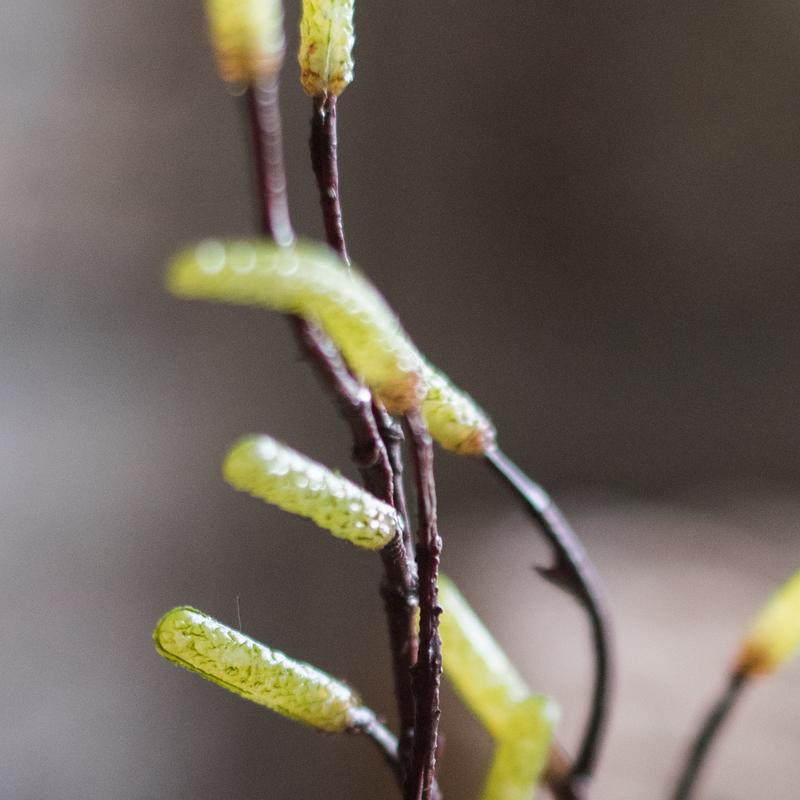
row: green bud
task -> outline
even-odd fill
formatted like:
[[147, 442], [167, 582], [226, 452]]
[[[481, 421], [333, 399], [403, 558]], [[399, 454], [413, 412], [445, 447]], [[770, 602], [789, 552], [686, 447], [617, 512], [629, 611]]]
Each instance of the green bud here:
[[278, 0], [205, 0], [205, 5], [210, 37], [215, 50], [220, 75], [227, 82], [242, 84], [275, 76], [281, 67], [285, 50], [282, 3]]
[[339, 95], [353, 79], [353, 48], [355, 39], [353, 22], [354, 0], [303, 0], [303, 13], [300, 26], [301, 40], [298, 56], [301, 72], [301, 82], [305, 91], [312, 96], [328, 93]]
[[242, 440], [231, 449], [225, 459], [223, 467], [224, 477], [233, 487], [273, 504], [289, 512], [308, 518], [337, 537], [363, 548], [375, 550], [383, 548], [394, 538], [400, 527], [399, 517], [394, 509], [350, 481], [267, 436], [252, 436]]
[[326, 732], [343, 732], [356, 728], [368, 712], [361, 704], [360, 699], [348, 686], [310, 665], [293, 659], [256, 641], [191, 607], [178, 607], [165, 614], [158, 623], [153, 634], [157, 652], [165, 658], [245, 698], [285, 716]]

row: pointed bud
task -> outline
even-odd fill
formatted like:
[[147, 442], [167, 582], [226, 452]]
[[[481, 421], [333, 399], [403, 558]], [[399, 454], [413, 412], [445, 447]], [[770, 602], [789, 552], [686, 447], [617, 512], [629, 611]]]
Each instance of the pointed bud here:
[[301, 82], [305, 91], [312, 96], [329, 93], [338, 96], [353, 79], [354, 62], [352, 53], [355, 39], [353, 22], [354, 0], [303, 0], [303, 13], [300, 26], [301, 40], [298, 58], [301, 69]]
[[227, 82], [243, 84], [275, 77], [281, 66], [285, 50], [282, 3], [278, 0], [205, 0], [206, 13], [211, 41], [215, 49], [218, 67], [221, 77]]
[[350, 687], [308, 664], [294, 660], [282, 653], [266, 646], [190, 607], [178, 607], [165, 614], [157, 624], [153, 636], [158, 653], [175, 664], [196, 673], [234, 693], [292, 719], [326, 732], [345, 732], [358, 726], [367, 711]]
[[376, 550], [384, 547], [394, 539], [400, 527], [399, 519], [395, 510], [352, 482], [267, 436], [253, 436], [242, 440], [229, 451], [223, 466], [224, 477], [233, 487], [297, 515], [308, 518], [337, 537], [363, 548]]
[[750, 675], [768, 674], [774, 671], [793, 656], [800, 648], [800, 570], [772, 596], [754, 622], [741, 647], [737, 663], [737, 671]]

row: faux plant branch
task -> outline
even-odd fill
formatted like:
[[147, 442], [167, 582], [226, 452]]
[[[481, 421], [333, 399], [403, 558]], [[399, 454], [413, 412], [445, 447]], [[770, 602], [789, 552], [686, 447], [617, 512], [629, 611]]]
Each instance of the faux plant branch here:
[[594, 769], [605, 729], [612, 681], [612, 665], [610, 643], [609, 618], [599, 579], [580, 541], [559, 509], [546, 492], [519, 469], [498, 447], [486, 452], [485, 459], [488, 465], [511, 487], [540, 528], [553, 550], [555, 558], [552, 566], [536, 569], [542, 576], [574, 597], [586, 611], [590, 626], [595, 664], [592, 704], [577, 758], [570, 768], [564, 792], [580, 796]]
[[[548, 495], [499, 450], [495, 428], [487, 414], [422, 355], [380, 293], [350, 261], [343, 222], [339, 184], [337, 106], [341, 94], [353, 78], [354, 0], [303, 0], [299, 60], [301, 85], [312, 98], [311, 160], [319, 191], [328, 247], [296, 240], [289, 213], [278, 101], [278, 76], [284, 57], [283, 9], [279, 0], [205, 0], [209, 29], [222, 79], [244, 89], [252, 137], [263, 240], [210, 240], [185, 248], [171, 263], [167, 284], [177, 296], [264, 307], [288, 315], [299, 345], [334, 399], [353, 436], [353, 454], [364, 488], [265, 435], [244, 438], [227, 454], [223, 474], [234, 487], [312, 521], [335, 536], [380, 554], [385, 572], [381, 588], [387, 618], [400, 729], [397, 738], [349, 687], [311, 666], [293, 660], [187, 606], [172, 610], [160, 621], [154, 635], [158, 651], [168, 659], [268, 708], [327, 732], [366, 732], [391, 766], [405, 800], [438, 800], [437, 743], [440, 715], [439, 687], [443, 666], [465, 702], [492, 735], [496, 746], [482, 800], [529, 800], [543, 781], [556, 800], [585, 800], [606, 726], [612, 673], [609, 620], [598, 577], [574, 531]], [[552, 737], [557, 714], [553, 702], [532, 692], [452, 583], [438, 576], [441, 553], [433, 463], [433, 440], [448, 452], [481, 458], [517, 494], [553, 549], [554, 564], [539, 573], [578, 599], [589, 619], [595, 664], [592, 706], [574, 763]], [[714, 706], [690, 753], [673, 800], [689, 800], [712, 741], [744, 688], [755, 677], [773, 671], [800, 646], [800, 572], [770, 602], [747, 636], [720, 701]], [[403, 488], [404, 444], [413, 465], [416, 523], [411, 526]]]
[[754, 679], [772, 674], [800, 650], [800, 571], [798, 571], [772, 596], [755, 620], [740, 646], [737, 656], [721, 696], [711, 708], [688, 752], [685, 764], [673, 796], [673, 800], [690, 800], [695, 797], [697, 782], [715, 739], [745, 689]]

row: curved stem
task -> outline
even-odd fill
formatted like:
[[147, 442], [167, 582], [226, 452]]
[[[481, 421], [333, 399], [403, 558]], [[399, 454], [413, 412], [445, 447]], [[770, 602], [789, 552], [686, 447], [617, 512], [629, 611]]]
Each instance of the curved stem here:
[[543, 577], [574, 597], [585, 610], [590, 624], [595, 665], [591, 707], [577, 756], [572, 766], [569, 781], [576, 791], [581, 791], [583, 786], [592, 776], [604, 735], [610, 701], [613, 668], [612, 668], [609, 619], [598, 576], [578, 537], [549, 495], [518, 468], [503, 452], [496, 448], [486, 453], [485, 460], [522, 501], [526, 509], [537, 522], [554, 553], [553, 566], [536, 569]]
[[673, 800], [690, 800], [693, 796], [699, 776], [712, 746], [729, 715], [736, 704], [748, 682], [747, 675], [741, 672], [735, 672], [730, 677], [721, 695], [709, 711], [689, 751], [673, 796]]

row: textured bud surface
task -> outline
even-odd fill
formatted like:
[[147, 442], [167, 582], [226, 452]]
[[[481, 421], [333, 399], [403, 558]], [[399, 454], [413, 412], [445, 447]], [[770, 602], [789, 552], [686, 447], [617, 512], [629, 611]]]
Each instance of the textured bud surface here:
[[440, 574], [439, 587], [439, 601], [443, 609], [440, 625], [443, 653], [443, 665], [446, 676], [468, 707], [495, 738], [504, 735], [509, 715], [518, 704], [529, 697], [532, 693], [500, 647], [450, 579]]
[[773, 595], [756, 619], [743, 643], [739, 656], [738, 666], [741, 671], [751, 674], [766, 674], [775, 670], [795, 654], [800, 647], [800, 571], [798, 571]]
[[353, 79], [353, 48], [355, 39], [353, 26], [354, 0], [303, 0], [303, 13], [300, 26], [301, 42], [298, 57], [301, 70], [301, 83], [308, 94], [314, 96], [329, 92], [338, 96]]
[[301, 315], [318, 322], [337, 346], [354, 372], [370, 386], [391, 413], [401, 413], [413, 407], [421, 398], [422, 358], [404, 332], [397, 318], [377, 290], [356, 270], [347, 268], [329, 248], [308, 243], [300, 243], [290, 248], [279, 247], [268, 241], [207, 241], [183, 251], [172, 262], [168, 277], [169, 290], [180, 296], [259, 306]]
[[215, 49], [219, 71], [224, 80], [235, 83], [246, 83], [275, 76], [280, 68], [285, 48], [282, 7], [280, 0], [205, 0], [206, 12], [211, 41]]
[[557, 707], [548, 699], [541, 696], [532, 696], [516, 706], [507, 721], [505, 734], [499, 739], [496, 751], [482, 795], [482, 800], [532, 800], [542, 779], [549, 755], [553, 732], [558, 716]]
[[470, 396], [454, 386], [445, 375], [426, 365], [423, 371], [423, 383], [425, 392], [422, 404], [422, 412], [431, 435], [442, 447], [462, 455], [482, 455], [495, 444], [496, 432], [489, 418]]
[[350, 481], [267, 436], [253, 436], [243, 440], [232, 448], [225, 459], [223, 470], [225, 478], [233, 487], [273, 504], [287, 511], [308, 518], [337, 537], [366, 549], [380, 549], [392, 541], [399, 529], [399, 519], [394, 509]]
[[310, 665], [292, 659], [226, 626], [201, 612], [189, 607], [178, 607], [165, 614], [158, 623], [153, 635], [157, 651], [167, 659], [229, 690], [285, 716], [327, 732], [342, 732], [356, 726], [363, 711], [359, 698], [349, 687]]

